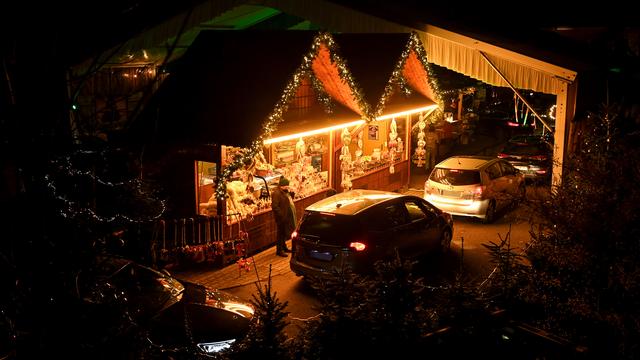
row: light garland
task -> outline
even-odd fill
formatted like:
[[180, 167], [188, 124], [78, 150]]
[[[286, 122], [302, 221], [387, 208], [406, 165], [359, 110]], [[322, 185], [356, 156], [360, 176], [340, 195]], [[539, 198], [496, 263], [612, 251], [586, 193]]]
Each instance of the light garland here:
[[427, 60], [426, 52], [417, 34], [412, 32], [408, 42], [396, 66], [374, 113], [364, 96], [363, 92], [353, 77], [346, 62], [342, 57], [338, 46], [331, 35], [327, 32], [322, 32], [315, 37], [310, 50], [303, 58], [303, 62], [293, 75], [276, 105], [263, 125], [264, 131], [240, 156], [235, 157], [231, 163], [221, 169], [221, 176], [217, 179], [216, 190], [216, 198], [223, 201], [227, 196], [226, 183], [233, 173], [251, 161], [263, 148], [264, 139], [269, 139], [283, 119], [283, 115], [287, 111], [289, 103], [294, 98], [304, 76], [309, 76], [319, 101], [327, 108], [331, 109], [332, 103], [330, 98], [319, 80], [313, 75], [312, 64], [323, 44], [329, 49], [331, 60], [337, 67], [340, 78], [348, 84], [366, 122], [372, 122], [381, 112], [392, 93], [395, 84], [407, 95], [411, 91], [402, 74], [402, 70], [411, 51], [415, 51], [419, 60], [427, 71], [429, 84], [433, 90], [439, 107], [438, 111], [442, 113], [443, 101], [434, 74]]
[[[443, 92], [440, 87], [433, 69], [431, 65], [428, 61], [426, 52], [419, 37], [416, 32], [412, 32], [409, 40], [408, 47], [412, 48], [415, 52], [418, 59], [426, 70], [428, 75], [428, 82], [431, 88], [434, 92], [435, 99], [438, 105], [438, 109], [436, 111], [441, 113], [444, 108], [444, 100], [442, 94]], [[405, 55], [408, 56], [408, 53]]]
[[[166, 212], [166, 201], [161, 199], [157, 200], [159, 204], [159, 210], [154, 215], [143, 217], [133, 217], [126, 214], [119, 213], [111, 216], [103, 216], [91, 208], [71, 199], [60, 191], [55, 181], [50, 174], [44, 174], [44, 183], [51, 193], [52, 198], [56, 199], [62, 203], [60, 215], [67, 219], [76, 219], [81, 217], [85, 217], [98, 223], [112, 223], [118, 220], [123, 220], [130, 223], [147, 223], [158, 219]], [[51, 165], [64, 176], [71, 178], [84, 177], [97, 184], [111, 188], [131, 186], [135, 195], [142, 195], [145, 193], [143, 189], [144, 183], [139, 179], [134, 179], [123, 181], [114, 182], [104, 180], [98, 176], [89, 171], [83, 171], [74, 167], [70, 156], [67, 156], [58, 160], [53, 160]], [[95, 151], [80, 150], [76, 153], [86, 155], [86, 154], [95, 155]]]
[[322, 32], [315, 37], [310, 50], [303, 58], [303, 62], [292, 77], [271, 114], [267, 118], [263, 125], [264, 131], [241, 156], [237, 156], [230, 164], [222, 168], [220, 177], [217, 181], [216, 188], [216, 199], [223, 200], [227, 197], [226, 183], [232, 174], [254, 158], [262, 149], [264, 140], [269, 139], [277, 127], [281, 123], [290, 103], [294, 98], [303, 78], [309, 76], [319, 101], [326, 107], [332, 108], [331, 100], [321, 83], [313, 74], [312, 64], [323, 44], [330, 50], [331, 59], [337, 66], [340, 78], [348, 84], [352, 90], [352, 94], [363, 111], [363, 115], [367, 121], [371, 121], [369, 106], [365, 100], [362, 91], [357, 86], [345, 62], [339, 54], [339, 50], [330, 33]]
[[332, 114], [334, 110], [334, 104], [329, 94], [325, 91], [324, 87], [313, 71], [307, 71], [307, 76], [308, 76], [315, 91], [317, 95], [318, 100], [324, 107], [326, 114]]

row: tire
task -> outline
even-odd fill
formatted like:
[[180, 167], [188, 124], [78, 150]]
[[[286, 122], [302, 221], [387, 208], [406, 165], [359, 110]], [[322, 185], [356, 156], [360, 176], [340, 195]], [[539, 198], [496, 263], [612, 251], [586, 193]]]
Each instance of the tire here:
[[495, 219], [496, 211], [495, 207], [495, 202], [491, 201], [488, 206], [486, 212], [485, 217], [483, 220], [483, 224], [488, 224], [492, 223]]
[[452, 239], [452, 230], [449, 228], [445, 228], [442, 234], [440, 241], [440, 250], [443, 254], [444, 253], [450, 250], [451, 243]]

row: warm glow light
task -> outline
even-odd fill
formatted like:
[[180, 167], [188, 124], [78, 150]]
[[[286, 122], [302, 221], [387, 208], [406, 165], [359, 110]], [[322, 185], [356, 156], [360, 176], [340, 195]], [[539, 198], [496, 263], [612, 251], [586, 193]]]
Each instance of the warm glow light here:
[[437, 104], [433, 104], [428, 106], [409, 110], [396, 113], [392, 114], [384, 115], [376, 118], [376, 120], [383, 120], [390, 119], [395, 117], [399, 117], [412, 114], [430, 110], [437, 108], [438, 106]]
[[342, 129], [348, 127], [360, 125], [365, 123], [365, 120], [359, 120], [351, 122], [337, 125], [304, 132], [288, 135], [283, 136], [264, 140], [264, 145], [290, 140], [302, 137], [310, 136], [331, 131], [332, 130], [337, 130]]
[[351, 242], [349, 246], [357, 251], [362, 251], [366, 249], [366, 245], [360, 242]]
[[247, 305], [235, 302], [223, 302], [224, 309], [225, 309], [242, 316], [248, 318], [252, 317], [254, 314], [254, 309], [251, 307]]

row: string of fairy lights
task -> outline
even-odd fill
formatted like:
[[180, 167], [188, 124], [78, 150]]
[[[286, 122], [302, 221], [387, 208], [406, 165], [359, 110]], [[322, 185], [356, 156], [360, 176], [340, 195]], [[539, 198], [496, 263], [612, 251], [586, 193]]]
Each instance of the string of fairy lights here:
[[309, 77], [312, 86], [317, 96], [318, 101], [323, 105], [324, 109], [327, 114], [332, 114], [334, 110], [334, 104], [329, 94], [325, 91], [324, 87], [313, 71], [307, 71], [307, 76]]
[[400, 59], [396, 65], [388, 83], [385, 87], [384, 93], [374, 112], [364, 97], [364, 93], [352, 75], [346, 62], [342, 57], [338, 46], [329, 32], [322, 32], [315, 37], [309, 51], [303, 58], [302, 64], [293, 75], [284, 90], [274, 109], [263, 124], [264, 131], [252, 142], [250, 146], [236, 156], [228, 165], [223, 167], [216, 184], [216, 199], [225, 199], [227, 195], [226, 183], [233, 173], [247, 164], [252, 162], [255, 156], [262, 151], [264, 140], [269, 139], [281, 122], [302, 81], [305, 76], [309, 78], [319, 101], [330, 114], [333, 109], [333, 102], [321, 83], [315, 76], [312, 69], [312, 64], [322, 46], [327, 46], [331, 60], [336, 65], [340, 79], [348, 85], [365, 121], [370, 122], [376, 119], [380, 114], [393, 93], [396, 85], [407, 96], [411, 91], [403, 75], [402, 70], [411, 51], [415, 51], [416, 55], [427, 72], [429, 84], [434, 92], [441, 113], [443, 106], [443, 99], [433, 71], [427, 59], [426, 52], [418, 36], [414, 31], [410, 34], [408, 43], [402, 53]]
[[[130, 223], [144, 223], [154, 221], [160, 218], [166, 212], [166, 201], [162, 199], [157, 199], [158, 206], [158, 210], [154, 213], [148, 216], [135, 217], [122, 213], [106, 216], [100, 214], [90, 206], [74, 200], [69, 197], [67, 192], [59, 190], [56, 179], [50, 174], [44, 174], [45, 185], [51, 193], [52, 198], [62, 203], [60, 215], [67, 219], [76, 219], [82, 217], [90, 219], [98, 223], [112, 223], [119, 219]], [[70, 179], [77, 178], [85, 178], [96, 184], [112, 188], [125, 187], [130, 187], [135, 194], [144, 194], [144, 184], [142, 180], [136, 178], [122, 181], [111, 181], [105, 180], [91, 172], [78, 169], [73, 163], [70, 156], [51, 161], [52, 167], [63, 176]], [[76, 154], [96, 154], [92, 151], [86, 151], [80, 150]]]

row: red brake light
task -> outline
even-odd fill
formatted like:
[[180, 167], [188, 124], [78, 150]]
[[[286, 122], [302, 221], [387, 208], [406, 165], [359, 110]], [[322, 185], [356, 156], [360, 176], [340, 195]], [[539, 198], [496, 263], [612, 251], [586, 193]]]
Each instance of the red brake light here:
[[474, 189], [473, 193], [474, 199], [481, 199], [485, 188], [485, 186], [478, 186]]
[[519, 123], [515, 123], [515, 122], [508, 121], [507, 124], [508, 126], [513, 127], [519, 127], [520, 125]]
[[499, 153], [497, 157], [500, 158], [507, 158], [508, 156], [508, 155], [503, 153]]
[[359, 252], [362, 251], [364, 251], [366, 249], [366, 245], [364, 243], [358, 242], [351, 242], [349, 246]]

